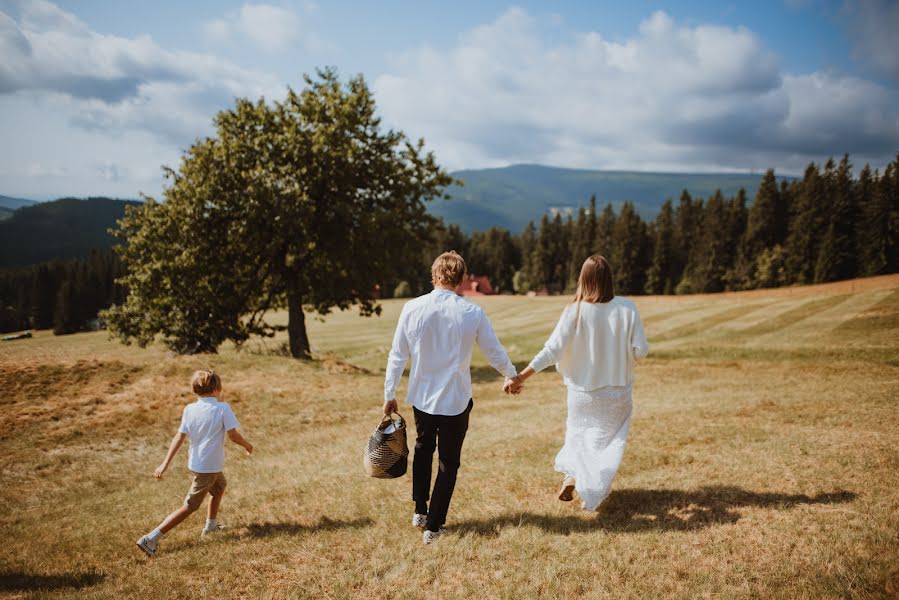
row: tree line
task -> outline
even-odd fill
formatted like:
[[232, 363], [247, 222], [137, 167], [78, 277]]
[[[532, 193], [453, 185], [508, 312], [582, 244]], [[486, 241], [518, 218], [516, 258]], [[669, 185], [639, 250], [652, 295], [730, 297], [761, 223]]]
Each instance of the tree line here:
[[438, 227], [424, 254], [423, 261], [396, 286], [385, 285], [385, 295], [412, 295], [429, 289], [429, 263], [438, 252], [454, 249], [464, 256], [471, 273], [488, 276], [496, 290], [506, 293], [546, 292], [551, 294], [573, 292], [583, 259], [596, 252], [609, 258], [614, 271], [616, 292], [623, 294], [690, 294], [808, 284], [899, 272], [899, 156], [881, 172], [866, 165], [855, 178], [848, 154], [837, 164], [832, 158], [821, 168], [812, 162], [802, 178], [779, 182], [773, 169], [767, 171], [751, 204], [742, 189], [732, 197], [724, 197], [720, 191], [705, 199], [691, 196], [685, 189], [676, 203], [667, 199], [654, 221], [644, 222], [631, 202], [624, 202], [617, 212], [610, 203], [599, 211], [594, 197], [574, 214], [544, 214], [538, 223], [531, 222], [519, 236], [498, 228], [466, 235], [456, 225]]
[[0, 333], [27, 329], [52, 329], [57, 334], [66, 334], [89, 329], [99, 311], [124, 302], [126, 295], [126, 289], [115, 281], [126, 273], [118, 255], [113, 249], [93, 250], [88, 257], [79, 259], [61, 260], [57, 259], [25, 267], [0, 269]]
[[[381, 285], [382, 297], [404, 297], [426, 292], [430, 285], [429, 263], [443, 250], [455, 249], [463, 255], [473, 274], [488, 276], [495, 290], [504, 293], [572, 293], [582, 261], [593, 252], [605, 255], [613, 265], [618, 294], [689, 294], [816, 283], [899, 272], [899, 156], [881, 172], [866, 166], [854, 178], [848, 155], [838, 163], [830, 159], [822, 168], [810, 163], [801, 179], [778, 182], [773, 169], [766, 172], [751, 204], [742, 190], [730, 198], [718, 192], [706, 199], [694, 197], [685, 189], [676, 203], [667, 200], [654, 220], [645, 222], [628, 201], [616, 211], [611, 203], [598, 210], [595, 197], [574, 215], [544, 214], [538, 223], [531, 222], [519, 236], [499, 227], [467, 235], [456, 225], [437, 224], [415, 252], [421, 257], [397, 266], [395, 277]], [[128, 289], [119, 282], [127, 273], [117, 251], [95, 250], [88, 257], [74, 260], [54, 260], [30, 266], [0, 270], [0, 332], [52, 328], [57, 335], [86, 330], [101, 310], [125, 303]]]

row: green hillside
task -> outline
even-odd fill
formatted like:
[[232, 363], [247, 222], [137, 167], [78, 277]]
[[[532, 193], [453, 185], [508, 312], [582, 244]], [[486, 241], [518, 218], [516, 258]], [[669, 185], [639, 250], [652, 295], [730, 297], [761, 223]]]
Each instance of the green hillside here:
[[708, 197], [718, 188], [727, 196], [735, 194], [741, 187], [745, 189], [749, 198], [753, 197], [761, 179], [761, 174], [688, 174], [566, 169], [536, 165], [515, 165], [506, 168], [456, 171], [453, 176], [464, 181], [464, 187], [452, 186], [448, 191], [452, 200], [431, 202], [429, 209], [432, 213], [460, 226], [466, 231], [484, 230], [496, 225], [519, 233], [530, 220], [538, 220], [546, 212], [555, 209], [567, 210], [587, 205], [591, 195], [595, 193], [599, 206], [611, 201], [616, 207], [624, 201], [632, 201], [643, 218], [652, 219], [667, 198], [677, 199], [685, 188], [695, 197]]
[[92, 249], [110, 247], [115, 241], [107, 232], [124, 213], [124, 206], [137, 203], [133, 201], [124, 201], [107, 198], [94, 198], [82, 199], [67, 198], [50, 202], [38, 203], [20, 208], [9, 217], [0, 221], [0, 267], [10, 267], [32, 264], [56, 258], [73, 258], [86, 256]]

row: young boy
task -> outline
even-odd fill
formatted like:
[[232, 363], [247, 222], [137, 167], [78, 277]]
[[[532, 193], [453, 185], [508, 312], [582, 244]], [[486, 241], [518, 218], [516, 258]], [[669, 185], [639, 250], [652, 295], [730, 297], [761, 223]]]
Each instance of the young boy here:
[[254, 447], [238, 433], [239, 422], [227, 402], [219, 401], [222, 394], [221, 378], [211, 370], [200, 370], [193, 373], [191, 385], [198, 397], [197, 401], [185, 407], [178, 433], [173, 438], [165, 460], [154, 472], [154, 478], [161, 479], [186, 437], [190, 440], [188, 467], [194, 478], [183, 505], [166, 517], [158, 527], [138, 540], [136, 545], [150, 557], [154, 556], [163, 535], [183, 521], [200, 507], [207, 493], [212, 496], [208, 507], [206, 524], [201, 533], [201, 537], [221, 532], [225, 528], [215, 522], [227, 483], [222, 471], [224, 466], [224, 440], [226, 435], [233, 442], [243, 447], [249, 456]]

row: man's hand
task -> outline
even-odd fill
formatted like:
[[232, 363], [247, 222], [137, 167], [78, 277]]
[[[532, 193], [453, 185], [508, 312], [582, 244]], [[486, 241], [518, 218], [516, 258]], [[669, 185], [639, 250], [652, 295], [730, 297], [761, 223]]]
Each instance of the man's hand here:
[[246, 442], [244, 446], [245, 451], [248, 456], [252, 454], [254, 448], [252, 444], [248, 442]]
[[523, 384], [520, 378], [517, 376], [513, 378], [506, 378], [504, 382], [503, 391], [508, 394], [516, 395], [520, 393], [523, 388]]
[[383, 407], [383, 411], [385, 415], [389, 415], [397, 412], [397, 403], [395, 399], [385, 401]]
[[162, 479], [164, 473], [167, 469], [167, 465], [163, 463], [163, 464], [159, 465], [154, 472], [154, 478], [158, 479]]

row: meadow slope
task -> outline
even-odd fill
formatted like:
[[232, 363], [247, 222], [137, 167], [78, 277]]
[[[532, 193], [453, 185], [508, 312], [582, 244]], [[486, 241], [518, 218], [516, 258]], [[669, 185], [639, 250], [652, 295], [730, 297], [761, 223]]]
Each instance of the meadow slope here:
[[[554, 499], [559, 479], [551, 466], [564, 434], [564, 388], [552, 369], [530, 380], [522, 396], [503, 396], [500, 380], [477, 351], [474, 360], [475, 404], [446, 536], [437, 546], [424, 547], [410, 524], [409, 477], [391, 481], [369, 479], [361, 471], [361, 451], [380, 414], [384, 363], [401, 302], [387, 301], [381, 318], [363, 319], [349, 312], [307, 322], [318, 361], [305, 364], [280, 355], [281, 338], [210, 356], [173, 356], [160, 346], [143, 349], [119, 345], [101, 332], [58, 337], [42, 330], [32, 339], [0, 345], [0, 598], [96, 598], [255, 597], [334, 598], [778, 597], [787, 598], [897, 597], [899, 591], [899, 276], [836, 285], [716, 296], [636, 298], [652, 345], [650, 356], [638, 366], [631, 437], [612, 495], [595, 515]], [[180, 502], [188, 484], [184, 449], [162, 482], [151, 477], [178, 425], [192, 370], [208, 365], [219, 371], [246, 437], [258, 447], [252, 458], [229, 446], [226, 470], [230, 484], [219, 519], [230, 527], [227, 536], [204, 544], [197, 539], [202, 520], [198, 514], [164, 539], [156, 559], [146, 560], [133, 542]], [[517, 365], [525, 365], [550, 332], [567, 298], [492, 297], [480, 300]]]

